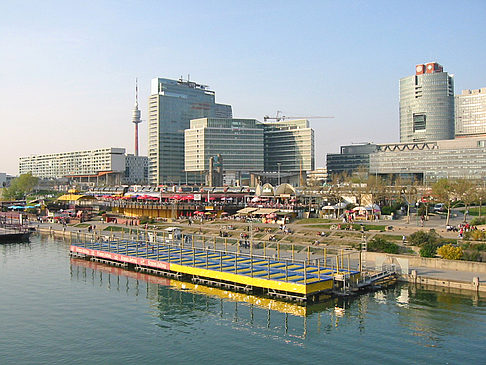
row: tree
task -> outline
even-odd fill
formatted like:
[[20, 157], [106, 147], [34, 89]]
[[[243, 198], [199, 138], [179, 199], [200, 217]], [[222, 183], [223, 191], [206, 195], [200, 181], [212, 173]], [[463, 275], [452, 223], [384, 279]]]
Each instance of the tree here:
[[462, 248], [460, 247], [456, 247], [451, 244], [446, 244], [448, 245], [444, 245], [437, 249], [437, 253], [444, 259], [453, 260], [460, 260], [463, 256], [464, 253]]
[[476, 185], [472, 180], [464, 179], [457, 179], [453, 185], [456, 199], [460, 200], [464, 203], [465, 207], [464, 214], [464, 222], [466, 221], [467, 215], [468, 207], [475, 202], [478, 197]]
[[437, 200], [445, 205], [447, 209], [447, 213], [446, 226], [449, 226], [450, 218], [451, 208], [456, 195], [454, 183], [450, 179], [442, 178], [432, 185], [432, 193]]
[[415, 186], [411, 185], [412, 186], [407, 186], [402, 188], [401, 193], [404, 197], [406, 201], [407, 205], [407, 223], [410, 223], [410, 207], [411, 203], [417, 196], [417, 190]]
[[3, 194], [3, 198], [8, 199], [12, 199], [16, 200], [25, 198], [26, 195], [32, 191], [38, 182], [38, 178], [33, 176], [30, 172], [26, 174], [22, 174], [18, 177], [12, 180], [8, 188], [4, 189]]

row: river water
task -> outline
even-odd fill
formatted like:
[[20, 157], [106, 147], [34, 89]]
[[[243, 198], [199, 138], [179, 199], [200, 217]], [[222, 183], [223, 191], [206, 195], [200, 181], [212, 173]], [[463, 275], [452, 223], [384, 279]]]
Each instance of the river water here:
[[392, 289], [367, 294], [348, 300], [336, 299], [308, 308], [210, 289], [115, 268], [69, 257], [69, 243], [45, 237], [33, 236], [30, 243], [0, 245], [0, 364], [83, 364], [154, 363], [174, 364], [203, 363], [219, 364], [242, 363], [282, 364], [293, 363], [342, 364], [486, 364], [486, 298], [468, 292], [458, 293], [420, 288], [409, 285], [398, 285]]

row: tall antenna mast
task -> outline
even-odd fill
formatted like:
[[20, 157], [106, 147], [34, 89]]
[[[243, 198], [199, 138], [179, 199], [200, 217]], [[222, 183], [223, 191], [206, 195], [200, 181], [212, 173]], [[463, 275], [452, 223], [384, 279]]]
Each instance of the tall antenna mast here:
[[138, 108], [138, 78], [136, 78], [135, 99], [135, 103], [134, 108], [132, 114], [132, 121], [135, 125], [135, 156], [139, 156], [138, 139], [138, 124], [141, 123], [141, 113], [139, 109]]

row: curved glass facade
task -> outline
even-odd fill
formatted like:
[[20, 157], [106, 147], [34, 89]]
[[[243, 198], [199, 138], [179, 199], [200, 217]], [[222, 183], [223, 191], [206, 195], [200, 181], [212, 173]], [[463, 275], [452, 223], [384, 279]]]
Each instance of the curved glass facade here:
[[453, 77], [446, 72], [434, 72], [432, 73], [416, 74], [416, 75], [403, 78], [400, 81], [400, 142], [411, 142], [432, 141], [450, 139], [454, 138], [454, 90]]

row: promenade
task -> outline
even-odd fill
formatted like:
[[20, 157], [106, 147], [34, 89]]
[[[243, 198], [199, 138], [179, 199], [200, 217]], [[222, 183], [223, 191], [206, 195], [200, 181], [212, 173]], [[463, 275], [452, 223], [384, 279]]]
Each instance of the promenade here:
[[[459, 283], [459, 287], [468, 287], [477, 276], [481, 290], [486, 289], [486, 270], [480, 272], [439, 268], [414, 264], [413, 256], [399, 255], [404, 258], [410, 257], [409, 273], [415, 271], [418, 278], [417, 282], [428, 281], [441, 286], [451, 286], [451, 282]], [[403, 235], [407, 236], [419, 230], [435, 229], [442, 237], [451, 238], [457, 238], [457, 233], [445, 231], [445, 220], [439, 216], [431, 216], [429, 221], [425, 222], [424, 227], [412, 219], [408, 224], [405, 218], [394, 221], [380, 221], [368, 222], [372, 224], [388, 225], [393, 226], [393, 230], [389, 232], [381, 232], [378, 234], [392, 236]], [[232, 235], [248, 233], [249, 223], [228, 219], [215, 222], [204, 222], [204, 224], [183, 222], [177, 221], [163, 225], [159, 228], [174, 226], [180, 227], [183, 233], [187, 231], [195, 232], [199, 229], [207, 235], [218, 237], [222, 227], [233, 226]], [[42, 233], [46, 233], [50, 230], [60, 233], [66, 231], [66, 236], [70, 234], [83, 234], [88, 233], [87, 225], [91, 225], [96, 232], [101, 232], [105, 235], [112, 235], [120, 238], [123, 234], [119, 230], [128, 228], [124, 225], [95, 221], [83, 222], [82, 228], [73, 226], [65, 226], [54, 223], [43, 223], [38, 225]], [[315, 234], [322, 229], [319, 224], [299, 224], [293, 223], [286, 226], [292, 232], [291, 236]], [[297, 242], [294, 244], [300, 248], [291, 254], [297, 259], [305, 259], [309, 254], [307, 247], [314, 249], [311, 254], [314, 255], [317, 248], [313, 245]], [[279, 231], [279, 226], [259, 223], [252, 223], [253, 229]], [[456, 214], [451, 219], [451, 224], [455, 225], [461, 223], [463, 219], [463, 214]], [[373, 258], [366, 258], [366, 268], [373, 269], [376, 263]], [[286, 245], [287, 252], [282, 249], [281, 257], [290, 257], [289, 244]], [[253, 253], [261, 255], [265, 253], [261, 248], [254, 248]], [[250, 249], [242, 247], [240, 252], [249, 253]], [[369, 238], [374, 236], [377, 232], [366, 232]], [[144, 231], [144, 226], [129, 228]], [[326, 243], [325, 247], [332, 249], [332, 245]], [[106, 229], [113, 226], [113, 233]], [[357, 266], [356, 258], [351, 265]], [[218, 246], [215, 239], [214, 248]], [[272, 251], [269, 247], [267, 254]]]

